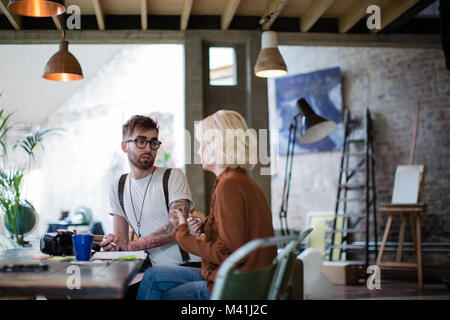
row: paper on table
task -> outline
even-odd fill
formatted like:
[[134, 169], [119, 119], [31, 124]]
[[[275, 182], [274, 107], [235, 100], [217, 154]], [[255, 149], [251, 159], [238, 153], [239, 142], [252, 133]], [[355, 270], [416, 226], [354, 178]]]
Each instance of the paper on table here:
[[146, 251], [142, 250], [143, 251], [105, 251], [95, 252], [92, 258], [94, 260], [96, 259], [101, 260], [122, 259], [130, 258], [139, 259], [145, 259], [147, 254]]
[[76, 258], [74, 257], [76, 256], [54, 256], [49, 258], [45, 261], [52, 262], [68, 262]]

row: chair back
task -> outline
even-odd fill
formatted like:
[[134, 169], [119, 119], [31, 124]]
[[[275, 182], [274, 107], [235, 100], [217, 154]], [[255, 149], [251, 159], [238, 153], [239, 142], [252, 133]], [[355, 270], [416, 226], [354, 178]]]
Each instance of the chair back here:
[[[219, 290], [214, 289], [212, 299], [215, 300], [266, 300], [272, 283], [272, 280], [275, 274], [277, 265], [275, 263], [266, 267], [256, 270], [247, 271], [231, 270], [227, 277], [226, 283], [219, 295]], [[214, 290], [217, 294], [214, 295]]]
[[278, 236], [252, 240], [239, 248], [234, 252], [223, 262], [218, 271], [211, 297], [212, 300], [266, 300], [268, 297], [279, 262], [275, 257], [271, 265], [257, 270], [249, 270], [241, 271], [232, 269], [236, 263], [253, 251], [260, 248], [284, 244], [288, 241], [294, 241], [298, 238], [295, 236]]
[[295, 262], [297, 260], [297, 256], [301, 253], [300, 244], [313, 230], [313, 228], [309, 228], [304, 232], [297, 235], [297, 239], [291, 241], [287, 244], [285, 248], [281, 249], [279, 253], [276, 258], [278, 262], [278, 269], [274, 278], [271, 288], [269, 298], [271, 300], [276, 300], [280, 293], [284, 293], [286, 291], [288, 282], [293, 270]]
[[[289, 236], [279, 236], [252, 240], [238, 249], [225, 260], [220, 267], [217, 274], [214, 287], [211, 298], [213, 300], [267, 300], [277, 296], [282, 283], [285, 279], [284, 274], [288, 265], [286, 258], [289, 254], [299, 243], [306, 235], [293, 235]], [[255, 270], [233, 270], [234, 265], [250, 253], [257, 249], [277, 245], [283, 245], [288, 243], [281, 251], [273, 261], [271, 265]]]

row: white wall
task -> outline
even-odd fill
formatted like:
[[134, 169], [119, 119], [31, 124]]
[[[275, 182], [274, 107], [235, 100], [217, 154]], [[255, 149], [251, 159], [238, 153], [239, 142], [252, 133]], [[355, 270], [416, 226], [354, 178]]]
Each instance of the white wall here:
[[[93, 209], [94, 219], [102, 222], [105, 232], [112, 232], [112, 220], [108, 213], [109, 201], [108, 197], [111, 181], [119, 175], [129, 170], [127, 159], [120, 146], [122, 129], [122, 124], [134, 114], [146, 114], [154, 112], [161, 112], [174, 115], [173, 130], [167, 133], [172, 135], [173, 141], [183, 141], [184, 117], [184, 84], [183, 47], [179, 45], [127, 45], [120, 48], [91, 76], [79, 82], [77, 89], [69, 96], [43, 121], [37, 123], [42, 127], [56, 127], [65, 128], [64, 132], [49, 137], [44, 143], [45, 151], [40, 151], [29, 175], [26, 179], [25, 196], [36, 208], [39, 214], [39, 228], [35, 231], [40, 234], [46, 231], [47, 222], [56, 221], [61, 210], [74, 210], [82, 204]], [[175, 166], [182, 167], [184, 163], [184, 145], [176, 145], [173, 157]], [[10, 158], [10, 163], [18, 163], [25, 155], [17, 150]], [[84, 46], [90, 56], [94, 57], [102, 46]]]

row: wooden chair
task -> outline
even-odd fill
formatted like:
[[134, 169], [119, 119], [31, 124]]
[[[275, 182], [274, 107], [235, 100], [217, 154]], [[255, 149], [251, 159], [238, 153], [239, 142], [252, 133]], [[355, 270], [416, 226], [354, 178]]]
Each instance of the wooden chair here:
[[[397, 166], [394, 182], [394, 186], [392, 199], [392, 203], [388, 204], [382, 204], [380, 208], [380, 212], [389, 214], [379, 253], [376, 262], [378, 266], [398, 267], [417, 268], [418, 276], [418, 286], [419, 290], [423, 290], [422, 267], [421, 223], [420, 221], [421, 215], [426, 212], [426, 204], [418, 202], [421, 197], [421, 188], [424, 172], [424, 165], [410, 165], [408, 166]], [[401, 218], [399, 238], [395, 262], [381, 262], [392, 223], [394, 215], [400, 214]], [[412, 235], [416, 256], [416, 263], [409, 263], [401, 262], [406, 224], [408, 217], [410, 222]]]

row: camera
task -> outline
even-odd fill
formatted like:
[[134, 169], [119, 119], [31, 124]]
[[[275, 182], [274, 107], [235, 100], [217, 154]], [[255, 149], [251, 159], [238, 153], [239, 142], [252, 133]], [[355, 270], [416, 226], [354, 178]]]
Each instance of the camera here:
[[40, 248], [41, 252], [46, 254], [58, 256], [65, 255], [74, 255], [73, 249], [72, 236], [74, 233], [70, 231], [66, 230], [58, 230], [57, 232], [47, 233], [42, 236], [40, 242]]
[[[62, 229], [55, 232], [47, 233], [42, 236], [40, 242], [40, 248], [41, 252], [47, 254], [57, 256], [67, 256], [74, 255], [73, 244], [72, 239], [72, 235], [76, 234], [76, 230], [72, 231]], [[94, 235], [94, 238], [92, 246], [92, 250], [97, 251], [101, 250], [100, 242], [101, 243], [103, 239], [103, 235]]]

